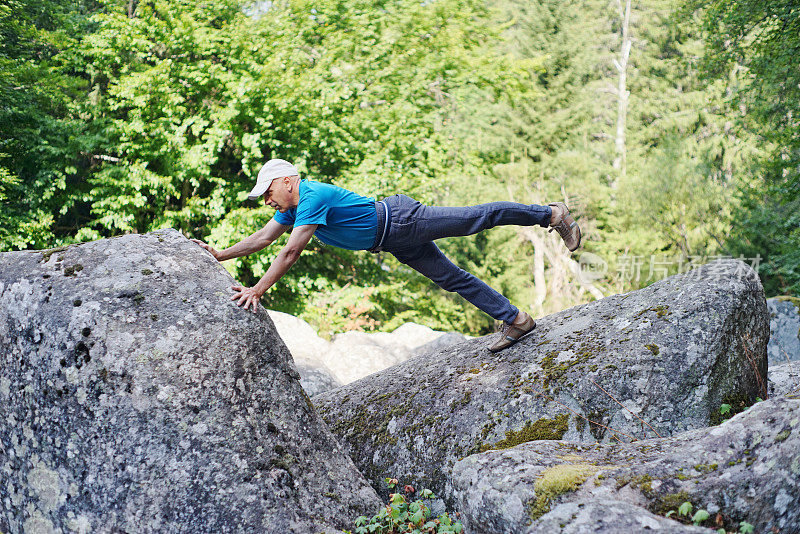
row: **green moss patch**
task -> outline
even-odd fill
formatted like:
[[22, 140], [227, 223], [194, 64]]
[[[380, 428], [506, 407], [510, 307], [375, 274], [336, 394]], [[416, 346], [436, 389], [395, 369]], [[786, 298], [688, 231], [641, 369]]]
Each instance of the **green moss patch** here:
[[41, 251], [42, 257], [40, 261], [45, 263], [48, 262], [53, 254], [59, 252], [66, 250], [69, 246], [61, 246], [54, 248], [50, 249]]
[[669, 305], [656, 305], [642, 310], [637, 313], [632, 317], [636, 320], [640, 319], [642, 316], [648, 312], [655, 312], [658, 318], [664, 319], [673, 313], [669, 309]]
[[618, 490], [627, 485], [631, 485], [640, 489], [645, 496], [652, 497], [652, 486], [653, 478], [648, 474], [641, 474], [643, 475], [620, 477], [617, 480], [617, 488]]
[[76, 273], [80, 272], [83, 268], [84, 267], [80, 264], [74, 264], [76, 265], [65, 267], [64, 270], [64, 275], [67, 276], [75, 276]]
[[452, 412], [458, 409], [460, 409], [469, 404], [471, 399], [471, 391], [466, 391], [461, 399], [453, 401], [450, 405], [450, 411]]
[[569, 416], [566, 414], [561, 414], [552, 419], [542, 418], [532, 423], [528, 422], [520, 431], [510, 431], [506, 432], [506, 438], [492, 445], [483, 445], [479, 448], [479, 452], [495, 449], [499, 450], [503, 449], [507, 449], [526, 442], [540, 440], [560, 440], [566, 432], [568, 428], [568, 422]]
[[718, 469], [718, 464], [714, 463], [715, 464], [699, 464], [694, 466], [694, 469], [700, 472], [705, 474], [709, 473]]
[[587, 362], [596, 356], [592, 349], [587, 348], [579, 352], [576, 357], [568, 361], [558, 362], [556, 360], [561, 351], [557, 350], [551, 351], [542, 359], [541, 364], [544, 374], [542, 381], [544, 386], [548, 387], [551, 382], [565, 383], [564, 377], [569, 370], [575, 366], [583, 364]]
[[528, 505], [528, 513], [532, 521], [536, 520], [549, 511], [552, 501], [559, 496], [569, 492], [575, 491], [591, 476], [600, 468], [591, 464], [579, 463], [577, 464], [563, 464], [546, 469], [537, 480], [534, 485], [536, 499]]
[[655, 501], [652, 506], [651, 511], [659, 515], [666, 515], [666, 513], [672, 510], [676, 510], [685, 502], [690, 501], [689, 494], [685, 491], [680, 491], [682, 492], [666, 494]]

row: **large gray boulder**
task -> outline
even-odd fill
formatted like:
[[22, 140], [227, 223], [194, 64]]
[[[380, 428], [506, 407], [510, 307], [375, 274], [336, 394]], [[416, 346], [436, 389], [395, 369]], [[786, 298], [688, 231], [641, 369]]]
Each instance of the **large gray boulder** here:
[[414, 359], [314, 398], [316, 405], [357, 465], [379, 491], [385, 476], [394, 476], [417, 487], [429, 487], [453, 505], [453, 495], [448, 475], [456, 460], [489, 448], [500, 448], [535, 439], [566, 439], [576, 441], [627, 441], [704, 427], [718, 420], [721, 403], [749, 404], [758, 396], [766, 398], [766, 346], [770, 328], [763, 290], [755, 272], [742, 261], [721, 260], [629, 293], [605, 298], [539, 319], [535, 332], [513, 347], [493, 356], [485, 349], [491, 339], [479, 338]]
[[[469, 338], [461, 333], [451, 331], [445, 333], [437, 332], [439, 335], [430, 341], [418, 346], [412, 350], [412, 356], [416, 356], [440, 350], [462, 342]], [[398, 333], [402, 327], [394, 331], [393, 333]]]
[[800, 298], [787, 296], [781, 296], [767, 299], [767, 304], [770, 315], [770, 328], [771, 334], [768, 349], [769, 365], [800, 360]]
[[[452, 475], [462, 521], [468, 529], [486, 534], [498, 533], [620, 532], [617, 528], [631, 522], [630, 532], [645, 530], [634, 526], [640, 516], [651, 520], [649, 513], [664, 516], [688, 500], [695, 510], [704, 509], [710, 514], [703, 526], [739, 531], [741, 522], [748, 522], [759, 532], [800, 533], [800, 400], [777, 398], [760, 403], [714, 428], [698, 429], [667, 438], [650, 439], [628, 444], [585, 444], [550, 441], [529, 442], [509, 449], [473, 455], [455, 464]], [[587, 506], [596, 508], [603, 501], [625, 503], [628, 509], [618, 509], [614, 521], [592, 521], [585, 515], [578, 521], [579, 509]], [[577, 531], [575, 521], [586, 527]], [[572, 509], [576, 517], [566, 514]]]
[[0, 255], [0, 531], [15, 533], [90, 532], [337, 532], [381, 503], [322, 422], [300, 386], [288, 352], [263, 309], [254, 314], [238, 308], [229, 298], [232, 277], [206, 252], [172, 229], [72, 246], [63, 250], [10, 252]]
[[338, 388], [342, 385], [327, 368], [324, 364], [311, 363], [299, 361], [296, 361], [296, 367], [300, 376], [300, 381], [301, 385], [308, 395], [312, 397], [320, 393]]
[[464, 339], [464, 335], [456, 334], [449, 336], [443, 332], [435, 331], [426, 326], [413, 323], [405, 323], [393, 331], [369, 333], [357, 331], [350, 331], [334, 335], [332, 339], [332, 349], [327, 355], [325, 362], [333, 370], [334, 374], [343, 384], [347, 384], [371, 374], [378, 372], [409, 359], [414, 355], [416, 350], [439, 339], [453, 343], [457, 339]]

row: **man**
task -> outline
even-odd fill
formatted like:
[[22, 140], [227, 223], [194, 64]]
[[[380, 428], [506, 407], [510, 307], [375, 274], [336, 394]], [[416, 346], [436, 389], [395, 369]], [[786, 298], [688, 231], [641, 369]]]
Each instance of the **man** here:
[[558, 231], [571, 252], [580, 246], [581, 232], [565, 204], [558, 202], [543, 206], [504, 202], [498, 202], [466, 207], [442, 207], [426, 206], [407, 196], [398, 194], [386, 198], [380, 202], [329, 184], [301, 180], [295, 166], [285, 160], [273, 159], [266, 163], [259, 172], [256, 185], [249, 195], [250, 200], [263, 197], [265, 204], [273, 207], [279, 212], [263, 228], [229, 248], [219, 251], [199, 240], [193, 240], [220, 261], [248, 255], [263, 249], [292, 227], [289, 239], [265, 274], [254, 287], [232, 286], [237, 304], [255, 312], [261, 296], [284, 275], [297, 260], [314, 234], [324, 243], [351, 250], [386, 251], [391, 253], [401, 262], [413, 268], [447, 291], [456, 292], [492, 317], [505, 323], [502, 335], [488, 349], [494, 353], [514, 344], [536, 327], [535, 321], [525, 312], [518, 310], [503, 296], [476, 277], [454, 265], [433, 242], [439, 238], [470, 235], [498, 225], [538, 225]]

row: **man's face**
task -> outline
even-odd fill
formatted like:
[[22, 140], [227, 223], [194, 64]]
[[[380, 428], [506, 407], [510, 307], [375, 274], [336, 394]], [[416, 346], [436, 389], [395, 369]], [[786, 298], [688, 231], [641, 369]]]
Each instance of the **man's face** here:
[[289, 177], [274, 179], [263, 196], [265, 205], [269, 205], [282, 213], [287, 211], [291, 207], [292, 195], [288, 187]]

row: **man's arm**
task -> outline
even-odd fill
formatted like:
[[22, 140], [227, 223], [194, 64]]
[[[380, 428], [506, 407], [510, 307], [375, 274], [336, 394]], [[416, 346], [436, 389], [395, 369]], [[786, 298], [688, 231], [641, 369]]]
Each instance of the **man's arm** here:
[[303, 225], [294, 227], [287, 243], [272, 263], [268, 270], [255, 286], [251, 288], [240, 286], [231, 286], [235, 293], [230, 300], [237, 300], [237, 306], [243, 306], [245, 310], [251, 307], [253, 312], [257, 312], [257, 306], [262, 295], [284, 275], [297, 260], [319, 225]]
[[190, 239], [212, 254], [220, 262], [230, 259], [248, 255], [261, 250], [272, 243], [286, 231], [291, 227], [283, 225], [272, 219], [264, 226], [264, 227], [232, 246], [221, 251], [218, 251], [209, 245], [197, 239]]

